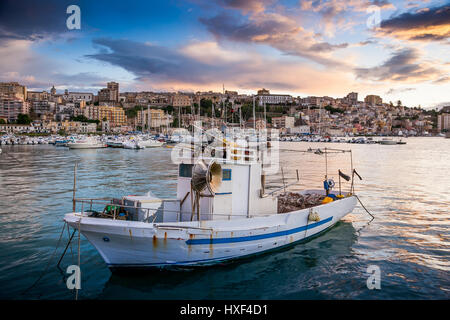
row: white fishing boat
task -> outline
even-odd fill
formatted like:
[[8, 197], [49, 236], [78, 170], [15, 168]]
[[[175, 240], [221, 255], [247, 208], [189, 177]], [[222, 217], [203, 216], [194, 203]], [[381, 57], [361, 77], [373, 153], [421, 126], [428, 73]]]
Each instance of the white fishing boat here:
[[141, 142], [135, 139], [131, 139], [133, 140], [128, 140], [123, 142], [123, 148], [128, 149], [142, 149], [146, 148], [144, 146], [139, 143]]
[[84, 137], [80, 139], [74, 139], [76, 140], [67, 143], [67, 146], [71, 149], [92, 149], [103, 148], [107, 147], [106, 144], [94, 138], [90, 137]]
[[106, 140], [106, 144], [108, 147], [115, 148], [122, 148], [124, 147], [123, 142], [124, 141], [117, 138], [110, 138]]
[[[72, 227], [80, 231], [98, 251], [108, 266], [113, 270], [127, 268], [170, 267], [204, 266], [256, 255], [298, 243], [326, 231], [354, 209], [358, 199], [351, 193], [331, 190], [334, 184], [327, 180], [323, 182], [327, 190], [304, 190], [291, 195], [295, 197], [317, 197], [325, 199], [304, 208], [280, 209], [283, 198], [276, 195], [284, 188], [267, 193], [265, 183], [265, 174], [259, 154], [262, 148], [252, 151], [232, 145], [222, 149], [214, 148], [213, 156], [198, 158], [184, 157], [179, 165], [177, 184], [177, 196], [173, 199], [161, 199], [149, 194], [141, 196], [132, 195], [110, 200], [107, 204], [95, 199], [75, 199], [73, 212], [66, 214], [63, 220]], [[101, 212], [92, 209], [98, 203], [105, 207]]]
[[139, 145], [140, 145], [146, 148], [150, 148], [159, 147], [163, 145], [163, 142], [157, 141], [159, 140], [151, 139], [144, 139], [139, 141]]

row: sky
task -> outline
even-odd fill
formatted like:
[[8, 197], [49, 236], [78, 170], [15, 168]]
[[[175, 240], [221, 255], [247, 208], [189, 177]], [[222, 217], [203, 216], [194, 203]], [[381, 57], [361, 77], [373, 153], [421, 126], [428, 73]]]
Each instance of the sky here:
[[[185, 0], [147, 1], [1, 0], [0, 5], [0, 81], [17, 81], [27, 86], [29, 90], [48, 90], [54, 85], [57, 90], [81, 91], [95, 93], [109, 81], [120, 82], [120, 91], [182, 91], [187, 92], [232, 90], [251, 95], [263, 87], [272, 92], [304, 97], [309, 95], [343, 97], [350, 92], [359, 92], [359, 101], [369, 94], [379, 94], [385, 102], [401, 100], [408, 107], [420, 106], [427, 108], [450, 103], [450, 1], [336, 0]], [[77, 5], [80, 9], [80, 29], [68, 29], [66, 22], [71, 15], [66, 12], [69, 5]]]

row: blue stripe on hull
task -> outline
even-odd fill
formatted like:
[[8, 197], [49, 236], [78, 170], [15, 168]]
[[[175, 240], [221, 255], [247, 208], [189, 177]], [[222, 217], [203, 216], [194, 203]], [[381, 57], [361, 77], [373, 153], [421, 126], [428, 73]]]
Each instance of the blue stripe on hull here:
[[[208, 259], [184, 261], [178, 261], [162, 263], [148, 263], [118, 264], [112, 263], [107, 266], [111, 268], [125, 268], [129, 267], [146, 268], [144, 267], [153, 268], [175, 266], [184, 266], [188, 267], [193, 266], [210, 265], [224, 262], [236, 259], [240, 259], [281, 249], [290, 246], [297, 244], [295, 243], [306, 241], [320, 234], [333, 226], [331, 225], [319, 232], [302, 239], [277, 247], [245, 255], [237, 255]], [[220, 243], [249, 241], [277, 237], [284, 235], [288, 235], [317, 227], [331, 221], [334, 217], [330, 217], [321, 221], [313, 223], [303, 226], [283, 231], [274, 232], [265, 234], [245, 237], [227, 238], [222, 238], [212, 239], [213, 240], [221, 240], [221, 242], [210, 242], [211, 239], [191, 239], [195, 241], [206, 241], [200, 244]], [[231, 240], [239, 239], [236, 241], [225, 241], [226, 239]], [[188, 240], [187, 242], [192, 240]], [[194, 243], [199, 244], [201, 243]]]
[[[232, 260], [243, 259], [253, 256], [259, 255], [283, 249], [283, 248], [290, 247], [298, 243], [307, 241], [326, 231], [334, 225], [331, 225], [317, 233], [290, 243], [282, 245], [277, 247], [245, 255], [236, 255], [216, 258], [186, 261], [182, 261], [161, 263], [123, 264], [108, 264], [109, 268], [147, 268], [161, 268], [173, 266], [186, 267], [200, 266], [204, 265], [205, 266], [227, 262]], [[332, 216], [319, 222], [296, 228], [284, 231], [276, 232], [268, 234], [266, 235], [272, 235], [282, 233], [287, 235], [316, 227], [332, 220]], [[192, 239], [195, 240], [211, 240], [209, 239]], [[237, 239], [239, 238], [228, 238], [230, 239]], [[247, 237], [239, 237], [242, 238], [249, 238]], [[227, 238], [220, 238], [223, 239], [229, 239]], [[275, 235], [270, 237], [276, 237]]]
[[239, 237], [229, 238], [221, 238], [193, 239], [186, 240], [186, 244], [191, 245], [209, 244], [230, 243], [236, 242], [251, 241], [270, 238], [288, 235], [296, 233], [317, 227], [331, 221], [333, 217], [328, 218], [318, 222], [313, 223], [303, 226], [287, 230], [265, 234], [256, 235], [250, 236]]

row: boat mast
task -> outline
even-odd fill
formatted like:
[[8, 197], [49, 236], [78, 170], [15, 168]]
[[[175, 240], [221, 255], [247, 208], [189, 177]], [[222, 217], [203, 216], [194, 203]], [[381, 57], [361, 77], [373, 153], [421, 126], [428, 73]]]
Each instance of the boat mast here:
[[253, 111], [254, 127], [255, 132], [256, 130], [256, 122], [255, 107], [255, 97], [253, 94]]
[[242, 129], [242, 119], [241, 104], [239, 107], [239, 119], [240, 129]]
[[267, 123], [266, 112], [266, 102], [264, 102], [264, 117], [265, 129], [267, 127]]
[[141, 105], [141, 131], [143, 134], [144, 130], [144, 117], [143, 108]]
[[151, 132], [151, 114], [150, 107], [148, 104], [148, 134], [152, 133]]

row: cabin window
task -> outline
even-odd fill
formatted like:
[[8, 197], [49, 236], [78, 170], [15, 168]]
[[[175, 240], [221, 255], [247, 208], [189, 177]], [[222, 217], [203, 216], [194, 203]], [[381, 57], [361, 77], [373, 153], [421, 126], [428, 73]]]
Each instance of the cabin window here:
[[222, 181], [227, 181], [231, 180], [231, 171], [233, 170], [229, 169], [223, 169], [222, 172]]
[[179, 177], [186, 177], [191, 178], [192, 176], [192, 171], [193, 165], [191, 164], [180, 164], [179, 167]]

